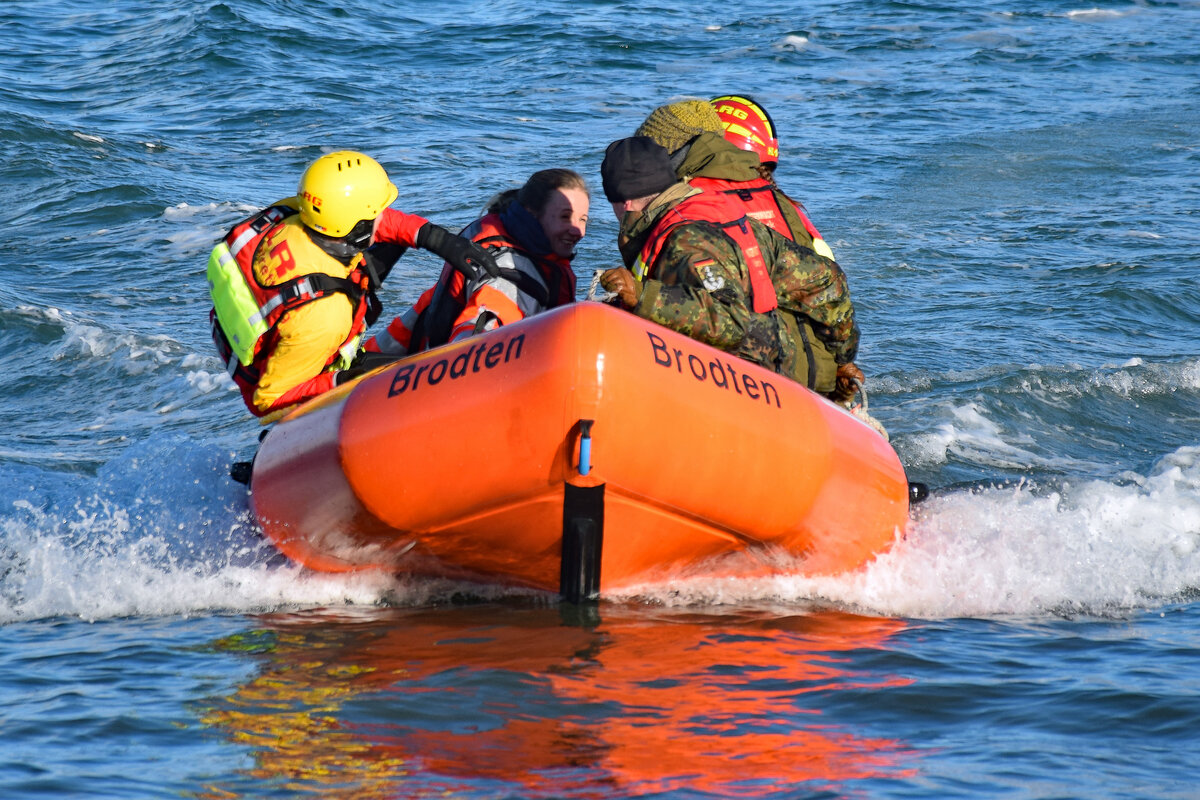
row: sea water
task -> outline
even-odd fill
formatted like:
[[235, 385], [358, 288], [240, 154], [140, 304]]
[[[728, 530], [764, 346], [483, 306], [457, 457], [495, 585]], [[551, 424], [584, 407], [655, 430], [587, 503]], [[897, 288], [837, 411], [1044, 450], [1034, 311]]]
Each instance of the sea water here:
[[[0, 346], [0, 797], [552, 797], [1187, 798], [1200, 791], [1200, 307], [1200, 4], [1193, 2], [834, 2], [765, 4], [578, 1], [431, 3], [9, 0], [0, 7]], [[240, 217], [292, 192], [303, 166], [326, 151], [354, 147], [379, 158], [400, 188], [396, 206], [452, 228], [468, 223], [492, 194], [557, 165], [584, 173], [594, 193], [591, 220], [574, 265], [581, 276], [618, 263], [614, 220], [598, 188], [604, 146], [631, 133], [657, 104], [729, 93], [752, 93], [773, 115], [781, 138], [780, 185], [804, 203], [848, 274], [857, 308], [871, 412], [886, 426], [911, 478], [933, 487], [903, 542], [850, 577], [732, 580], [682, 574], [580, 611], [542, 595], [375, 576], [317, 576], [287, 563], [259, 538], [228, 464], [253, 452], [257, 431], [209, 341], [204, 263], [213, 244]], [[439, 265], [418, 251], [402, 258], [382, 295], [396, 313], [430, 284]]]

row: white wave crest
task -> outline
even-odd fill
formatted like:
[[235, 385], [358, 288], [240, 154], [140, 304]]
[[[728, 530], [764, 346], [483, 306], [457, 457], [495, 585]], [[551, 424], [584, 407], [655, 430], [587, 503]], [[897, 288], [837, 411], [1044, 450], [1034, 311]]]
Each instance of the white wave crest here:
[[108, 359], [115, 354], [123, 356], [122, 366], [130, 375], [139, 373], [149, 366], [171, 363], [176, 360], [180, 345], [170, 337], [161, 335], [145, 336], [132, 333], [111, 331], [99, 326], [68, 317], [63, 317], [64, 334], [52, 357], [56, 360], [79, 358], [99, 358]]
[[881, 616], [922, 618], [1093, 613], [1102, 614], [1165, 604], [1200, 588], [1200, 447], [1188, 446], [1166, 456], [1149, 476], [1127, 476], [1123, 483], [1091, 482], [1043, 496], [1026, 486], [952, 493], [927, 499], [903, 540], [858, 572], [848, 576], [811, 578], [782, 574], [769, 578], [715, 581], [701, 576], [638, 589], [636, 595], [669, 605], [764, 602], [776, 604], [823, 602]]
[[773, 49], [788, 51], [801, 52], [808, 48], [810, 43], [808, 37], [801, 35], [796, 35], [788, 35], [781, 40], [772, 45]]
[[253, 213], [260, 209], [244, 203], [228, 202], [212, 203], [193, 205], [184, 202], [164, 209], [163, 218], [171, 222], [186, 221], [198, 218], [202, 219], [240, 217]]
[[[69, 615], [90, 621], [135, 614], [153, 616], [187, 614], [198, 610], [231, 611], [269, 610], [283, 607], [349, 603], [374, 604], [393, 584], [389, 576], [364, 574], [349, 577], [315, 575], [285, 563], [271, 568], [258, 563], [227, 563], [216, 568], [210, 563], [189, 563], [172, 552], [171, 536], [137, 531], [128, 510], [109, 507], [71, 519], [59, 519], [42, 514], [33, 528], [8, 521], [0, 525], [8, 547], [21, 547], [19, 559], [0, 579], [0, 622]], [[256, 546], [247, 533], [240, 541], [231, 536], [229, 555], [231, 562], [254, 553]], [[58, 535], [51, 530], [58, 525], [65, 526], [70, 535]]]
[[[1120, 613], [1165, 605], [1200, 589], [1200, 446], [1186, 446], [1166, 456], [1146, 475], [1123, 475], [1117, 482], [1089, 481], [1048, 494], [1025, 485], [936, 494], [919, 506], [904, 538], [855, 574], [805, 578], [794, 559], [777, 557], [767, 577], [739, 578], [694, 568], [606, 598], [675, 606], [720, 605], [790, 607], [833, 607], [888, 617], [937, 618]], [[0, 520], [0, 622], [68, 615], [90, 620], [125, 615], [170, 615], [221, 610], [252, 612], [290, 607], [427, 603], [465, 591], [485, 598], [529, 594], [500, 586], [483, 587], [378, 574], [316, 575], [289, 565], [257, 533], [248, 513], [244, 488], [228, 479], [228, 467], [235, 455], [193, 445], [144, 445], [100, 475], [107, 489], [58, 512], [52, 501], [25, 493]], [[77, 488], [65, 487], [65, 496], [80, 497]]]
[[1123, 10], [1113, 9], [1101, 9], [1097, 7], [1089, 9], [1070, 10], [1066, 13], [1066, 17], [1070, 19], [1087, 20], [1105, 20], [1121, 18], [1137, 13], [1137, 8], [1131, 8]]
[[220, 371], [214, 372], [199, 370], [189, 370], [185, 377], [187, 384], [199, 394], [209, 394], [216, 391], [230, 391], [236, 389], [236, 385], [226, 372]]
[[1013, 469], [1026, 470], [1033, 466], [1044, 468], [1054, 468], [1068, 465], [1070, 461], [1037, 453], [1035, 440], [1028, 433], [1004, 428], [990, 418], [986, 410], [974, 402], [962, 404], [948, 404], [938, 412], [938, 416], [949, 416], [948, 420], [939, 423], [927, 432], [914, 435], [905, 443], [905, 456], [910, 466], [926, 466], [946, 463], [953, 457], [999, 469]]
[[164, 209], [162, 219], [174, 227], [165, 237], [176, 252], [176, 257], [182, 259], [202, 259], [236, 222], [261, 209], [244, 203], [222, 202], [195, 205], [183, 203]]

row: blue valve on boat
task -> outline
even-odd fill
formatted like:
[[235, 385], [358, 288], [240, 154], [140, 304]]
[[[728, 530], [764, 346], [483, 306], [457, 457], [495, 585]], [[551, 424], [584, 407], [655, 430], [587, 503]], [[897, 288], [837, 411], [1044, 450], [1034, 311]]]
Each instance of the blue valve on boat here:
[[579, 422], [580, 434], [578, 472], [585, 477], [590, 472], [591, 442], [591, 428], [594, 421], [581, 419]]

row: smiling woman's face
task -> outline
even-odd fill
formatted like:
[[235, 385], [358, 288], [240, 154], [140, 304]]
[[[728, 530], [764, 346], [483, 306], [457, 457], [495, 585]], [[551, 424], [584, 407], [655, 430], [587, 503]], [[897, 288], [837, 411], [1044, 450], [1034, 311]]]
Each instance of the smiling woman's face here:
[[554, 191], [550, 196], [538, 220], [551, 246], [552, 251], [559, 257], [568, 258], [572, 256], [576, 245], [585, 235], [590, 203], [588, 196], [583, 190], [575, 188], [565, 188]]

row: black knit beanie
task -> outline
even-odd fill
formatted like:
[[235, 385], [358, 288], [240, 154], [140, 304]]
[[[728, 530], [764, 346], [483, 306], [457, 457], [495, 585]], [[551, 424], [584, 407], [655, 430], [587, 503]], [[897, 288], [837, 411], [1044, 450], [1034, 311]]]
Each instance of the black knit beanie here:
[[679, 180], [671, 166], [668, 151], [648, 137], [636, 136], [615, 141], [608, 146], [601, 168], [602, 184], [605, 197], [613, 203], [659, 194]]

